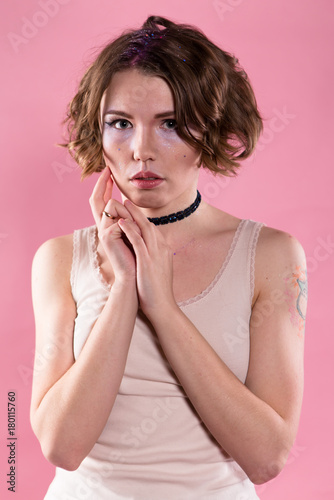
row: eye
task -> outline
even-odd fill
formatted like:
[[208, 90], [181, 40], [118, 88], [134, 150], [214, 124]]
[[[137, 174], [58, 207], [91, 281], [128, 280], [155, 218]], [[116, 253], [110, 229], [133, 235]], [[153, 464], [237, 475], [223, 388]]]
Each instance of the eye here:
[[112, 127], [118, 130], [123, 130], [129, 128], [130, 128], [131, 124], [128, 120], [124, 119], [118, 119], [110, 122], [106, 122], [106, 124], [108, 127]]
[[166, 119], [168, 120], [164, 120], [163, 125], [165, 125], [168, 131], [169, 130], [176, 130], [177, 128], [176, 120], [172, 119]]

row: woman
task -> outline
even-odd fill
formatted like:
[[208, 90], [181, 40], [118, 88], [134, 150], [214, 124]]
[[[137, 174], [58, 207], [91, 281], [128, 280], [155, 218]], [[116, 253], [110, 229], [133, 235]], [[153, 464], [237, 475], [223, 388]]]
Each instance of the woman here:
[[[282, 470], [296, 435], [302, 399], [303, 377], [303, 337], [306, 302], [305, 254], [297, 240], [285, 233], [250, 220], [241, 220], [202, 201], [197, 189], [200, 165], [222, 175], [235, 175], [240, 160], [251, 155], [262, 126], [252, 89], [237, 60], [214, 45], [198, 29], [151, 15], [139, 30], [127, 32], [106, 47], [87, 71], [70, 106], [68, 118], [70, 138], [66, 145], [83, 170], [83, 177], [102, 170], [90, 200], [96, 225], [47, 242], [37, 251], [33, 265], [33, 298], [36, 321], [36, 354], [48, 358], [34, 378], [31, 412], [32, 425], [46, 458], [57, 467], [56, 476], [45, 499], [256, 499], [255, 486], [271, 479]], [[112, 199], [114, 183], [122, 192], [122, 203]]]

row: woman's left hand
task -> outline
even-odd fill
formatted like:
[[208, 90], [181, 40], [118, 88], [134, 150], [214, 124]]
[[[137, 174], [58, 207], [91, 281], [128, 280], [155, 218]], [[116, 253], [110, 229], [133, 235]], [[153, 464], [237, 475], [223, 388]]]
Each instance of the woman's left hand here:
[[[133, 217], [134, 221], [127, 219], [119, 219], [118, 224], [130, 242], [135, 253], [136, 259], [137, 290], [141, 308], [145, 315], [151, 320], [164, 307], [168, 304], [176, 305], [173, 290], [173, 256], [172, 251], [164, 239], [161, 233], [154, 224], [150, 222], [134, 204], [127, 199], [123, 204]], [[140, 228], [141, 234], [138, 233], [138, 227], [136, 230], [136, 225]]]

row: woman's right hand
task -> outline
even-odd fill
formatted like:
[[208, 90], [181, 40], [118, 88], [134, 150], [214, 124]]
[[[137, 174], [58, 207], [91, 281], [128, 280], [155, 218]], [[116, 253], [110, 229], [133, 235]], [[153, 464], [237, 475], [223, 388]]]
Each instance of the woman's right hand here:
[[[108, 167], [105, 167], [96, 184], [89, 200], [98, 231], [98, 237], [110, 263], [115, 277], [115, 282], [133, 281], [136, 277], [136, 264], [135, 255], [130, 244], [125, 242], [124, 235], [117, 222], [120, 218], [133, 220], [133, 218], [124, 205], [116, 200], [112, 199], [113, 181]], [[110, 214], [112, 218], [105, 215], [104, 211]], [[138, 232], [140, 235], [140, 230], [138, 226]]]

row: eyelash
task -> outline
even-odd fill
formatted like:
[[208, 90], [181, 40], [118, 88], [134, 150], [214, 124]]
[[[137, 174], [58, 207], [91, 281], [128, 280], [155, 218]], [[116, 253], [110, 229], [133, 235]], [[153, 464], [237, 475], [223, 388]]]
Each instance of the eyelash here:
[[[128, 120], [124, 119], [117, 119], [110, 122], [106, 122], [106, 125], [111, 128], [112, 127], [116, 128], [116, 130], [127, 130], [125, 129], [130, 128], [132, 127], [120, 128], [114, 127], [116, 123], [123, 122], [130, 123]], [[171, 129], [166, 129], [170, 131], [175, 131], [177, 128], [176, 121], [173, 119], [167, 119], [163, 121], [163, 123], [172, 122], [176, 123], [175, 124], [175, 128]]]

